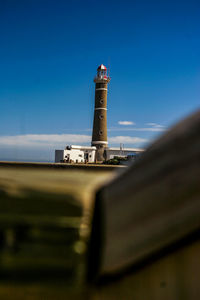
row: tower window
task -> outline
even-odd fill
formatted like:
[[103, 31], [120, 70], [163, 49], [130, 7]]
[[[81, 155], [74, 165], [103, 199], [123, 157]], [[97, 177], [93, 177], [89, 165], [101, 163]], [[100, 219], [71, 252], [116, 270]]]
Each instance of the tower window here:
[[103, 102], [103, 99], [100, 99], [100, 103], [103, 104], [104, 100]]
[[104, 132], [100, 130], [99, 133], [99, 135], [102, 135], [103, 133]]
[[102, 120], [103, 119], [103, 115], [99, 115], [99, 119]]

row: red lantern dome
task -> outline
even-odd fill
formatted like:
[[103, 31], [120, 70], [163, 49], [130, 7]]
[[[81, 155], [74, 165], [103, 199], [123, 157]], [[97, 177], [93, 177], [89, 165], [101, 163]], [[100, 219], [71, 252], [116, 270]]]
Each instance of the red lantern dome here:
[[108, 69], [102, 64], [97, 68], [98, 72], [99, 70], [103, 70], [106, 71]]

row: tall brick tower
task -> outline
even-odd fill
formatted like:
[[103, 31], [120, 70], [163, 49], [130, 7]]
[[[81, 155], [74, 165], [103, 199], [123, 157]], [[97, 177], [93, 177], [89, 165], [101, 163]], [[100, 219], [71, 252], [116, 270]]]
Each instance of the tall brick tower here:
[[97, 74], [95, 78], [94, 77], [95, 87], [95, 103], [94, 118], [93, 125], [92, 142], [92, 146], [96, 146], [97, 150], [96, 155], [96, 161], [101, 163], [104, 159], [104, 150], [107, 146], [108, 142], [107, 141], [107, 86], [110, 80], [110, 76], [107, 76], [107, 69], [102, 63], [97, 69]]

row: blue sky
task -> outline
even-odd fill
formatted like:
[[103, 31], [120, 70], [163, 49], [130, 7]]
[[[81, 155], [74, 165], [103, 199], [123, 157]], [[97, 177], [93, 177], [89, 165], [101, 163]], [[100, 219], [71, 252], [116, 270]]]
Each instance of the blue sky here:
[[157, 135], [162, 133], [174, 123], [199, 107], [200, 99], [200, 4], [199, 0], [181, 1], [151, 1], [147, 0], [133, 1], [116, 1], [74, 0], [68, 1], [34, 0], [24, 1], [9, 0], [0, 2], [0, 160], [53, 160], [54, 148], [62, 148], [67, 144], [90, 144], [94, 102], [94, 86], [93, 79], [98, 65], [102, 63], [110, 67], [111, 80], [108, 97], [108, 128], [109, 144], [115, 146], [122, 142], [129, 147], [141, 147], [151, 142]]

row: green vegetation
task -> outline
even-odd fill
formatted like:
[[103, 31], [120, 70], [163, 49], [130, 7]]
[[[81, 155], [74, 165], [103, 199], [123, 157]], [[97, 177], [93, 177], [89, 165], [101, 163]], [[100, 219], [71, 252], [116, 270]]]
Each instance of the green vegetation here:
[[111, 165], [120, 165], [120, 162], [123, 161], [127, 161], [127, 157], [124, 157], [114, 156], [114, 158], [104, 162], [104, 164]]

